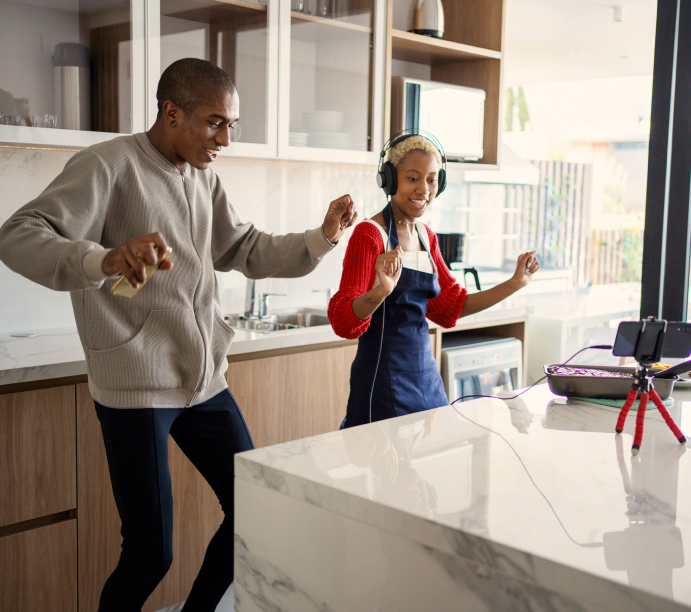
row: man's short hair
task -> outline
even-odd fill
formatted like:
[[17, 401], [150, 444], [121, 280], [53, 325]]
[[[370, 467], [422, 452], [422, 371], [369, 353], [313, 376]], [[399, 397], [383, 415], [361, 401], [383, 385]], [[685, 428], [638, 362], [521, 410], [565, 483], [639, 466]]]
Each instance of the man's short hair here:
[[230, 76], [220, 68], [208, 61], [195, 58], [186, 58], [176, 61], [166, 68], [159, 81], [156, 95], [158, 103], [158, 113], [162, 113], [164, 101], [171, 101], [184, 111], [189, 112], [193, 111], [202, 104], [211, 91], [219, 89], [226, 89], [236, 93], [237, 88]]

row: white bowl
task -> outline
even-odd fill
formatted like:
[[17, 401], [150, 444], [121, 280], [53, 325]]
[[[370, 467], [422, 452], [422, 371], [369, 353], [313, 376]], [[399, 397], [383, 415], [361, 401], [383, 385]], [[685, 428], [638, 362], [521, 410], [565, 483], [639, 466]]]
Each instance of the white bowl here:
[[344, 113], [337, 111], [312, 111], [303, 113], [303, 122], [306, 128], [310, 133], [315, 132], [338, 132], [342, 127], [344, 120]]

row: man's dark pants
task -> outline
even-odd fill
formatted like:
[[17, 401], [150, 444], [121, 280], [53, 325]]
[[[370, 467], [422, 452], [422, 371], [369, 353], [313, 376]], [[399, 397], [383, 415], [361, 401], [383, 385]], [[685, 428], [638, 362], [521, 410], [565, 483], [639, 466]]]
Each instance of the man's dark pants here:
[[187, 612], [212, 612], [233, 580], [234, 498], [234, 453], [253, 449], [253, 443], [241, 412], [231, 392], [227, 389], [203, 403], [189, 408], [109, 408], [95, 403], [102, 430], [115, 500], [122, 523], [123, 544], [119, 563], [105, 584], [101, 595], [99, 612], [140, 612], [144, 603], [165, 575], [172, 562], [173, 505], [171, 479], [168, 463], [168, 438], [169, 434], [214, 490], [225, 514], [224, 520], [208, 546], [203, 563], [184, 607]]

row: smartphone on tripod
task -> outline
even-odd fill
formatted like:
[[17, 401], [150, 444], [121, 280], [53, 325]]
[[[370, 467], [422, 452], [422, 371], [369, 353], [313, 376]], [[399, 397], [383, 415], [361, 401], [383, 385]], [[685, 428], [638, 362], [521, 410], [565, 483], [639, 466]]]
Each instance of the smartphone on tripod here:
[[652, 317], [639, 321], [625, 321], [619, 324], [613, 348], [613, 355], [621, 357], [633, 357], [640, 363], [657, 363], [662, 357], [673, 358], [688, 358], [691, 353], [691, 324], [682, 322], [669, 322]]

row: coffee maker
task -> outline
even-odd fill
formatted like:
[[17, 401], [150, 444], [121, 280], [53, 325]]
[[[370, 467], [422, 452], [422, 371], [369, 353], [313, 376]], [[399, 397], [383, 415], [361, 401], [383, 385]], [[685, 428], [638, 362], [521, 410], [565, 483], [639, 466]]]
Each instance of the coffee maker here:
[[[452, 269], [452, 264], [462, 263], [465, 258], [465, 253], [467, 241], [467, 234], [463, 233], [452, 233], [444, 234], [438, 233], [437, 236], [441, 255], [449, 269]], [[476, 289], [481, 292], [481, 286], [478, 273], [475, 267], [462, 267], [457, 270], [463, 271], [464, 281], [468, 273], [474, 277]]]

